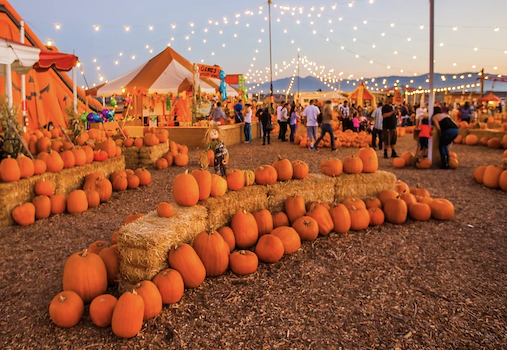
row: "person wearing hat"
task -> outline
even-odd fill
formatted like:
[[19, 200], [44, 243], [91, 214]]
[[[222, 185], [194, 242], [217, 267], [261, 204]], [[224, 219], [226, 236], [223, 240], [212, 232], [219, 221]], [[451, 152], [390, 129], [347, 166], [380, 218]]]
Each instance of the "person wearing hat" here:
[[244, 125], [245, 143], [248, 143], [252, 141], [251, 132], [251, 125], [252, 111], [251, 107], [252, 105], [246, 102], [245, 107]]

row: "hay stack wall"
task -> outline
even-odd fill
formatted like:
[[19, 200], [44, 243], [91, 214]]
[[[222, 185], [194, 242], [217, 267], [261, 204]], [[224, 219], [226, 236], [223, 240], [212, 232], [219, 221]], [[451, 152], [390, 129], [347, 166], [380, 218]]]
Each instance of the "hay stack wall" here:
[[179, 243], [190, 243], [197, 234], [205, 230], [216, 230], [230, 223], [233, 215], [239, 210], [245, 210], [251, 212], [267, 209], [274, 213], [284, 210], [284, 203], [289, 196], [298, 195], [303, 196], [306, 202], [319, 201], [330, 204], [336, 201], [342, 202], [345, 198], [352, 196], [363, 198], [376, 197], [381, 190], [394, 189], [396, 178], [393, 174], [378, 170], [376, 173], [351, 175], [343, 174], [334, 178], [319, 174], [309, 174], [306, 179], [281, 182], [268, 186], [255, 185], [246, 187], [238, 191], [228, 191], [224, 196], [200, 201], [195, 207], [181, 207], [175, 204], [174, 216], [170, 218], [160, 218], [154, 211], [130, 224], [125, 226], [120, 230], [118, 238], [120, 263], [119, 284], [120, 293], [126, 291], [133, 285], [143, 280], [151, 279], [160, 271], [168, 266], [168, 254], [170, 249]]
[[43, 180], [49, 180], [53, 182], [55, 186], [55, 193], [68, 195], [71, 191], [82, 188], [86, 175], [93, 173], [99, 173], [107, 177], [113, 172], [117, 170], [125, 170], [125, 160], [123, 156], [108, 159], [103, 162], [94, 162], [80, 166], [68, 169], [64, 169], [58, 173], [46, 173], [13, 182], [4, 183], [0, 181], [0, 227], [4, 227], [15, 224], [10, 213], [17, 206], [32, 201], [35, 196], [34, 188], [36, 183]]
[[154, 166], [156, 161], [169, 151], [169, 143], [167, 142], [165, 143], [161, 143], [158, 145], [149, 147], [145, 146], [139, 148], [134, 146], [128, 147], [122, 147], [122, 153], [125, 157], [126, 168], [135, 170], [140, 167], [149, 168]]

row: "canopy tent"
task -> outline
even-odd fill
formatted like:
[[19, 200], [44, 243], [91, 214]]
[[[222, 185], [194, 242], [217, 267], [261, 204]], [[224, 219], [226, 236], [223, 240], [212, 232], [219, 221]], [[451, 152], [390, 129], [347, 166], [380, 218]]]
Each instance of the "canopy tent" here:
[[[166, 49], [153, 58], [121, 76], [112, 80], [97, 90], [97, 94], [104, 96], [127, 94], [139, 95], [144, 94], [160, 94], [188, 92], [192, 91], [193, 83], [193, 64], [189, 61], [180, 55], [169, 46]], [[201, 92], [214, 93], [219, 87], [220, 81], [216, 79], [202, 78], [197, 83], [201, 88]], [[227, 87], [227, 94], [231, 96], [238, 96], [237, 91], [229, 85]]]
[[[67, 73], [57, 71], [53, 68], [64, 68], [69, 65], [60, 63], [58, 57], [65, 57], [59, 55], [56, 47], [47, 48], [38, 38], [30, 28], [25, 23], [24, 30], [25, 46], [29, 46], [39, 50], [42, 54], [37, 56], [41, 69], [48, 69], [44, 72], [39, 72], [33, 69], [26, 74], [26, 89], [25, 93], [27, 126], [33, 130], [52, 122], [56, 125], [66, 126], [67, 117], [66, 109], [72, 107], [73, 95], [73, 82]], [[17, 13], [7, 0], [0, 0], [0, 37], [13, 41], [20, 45], [21, 16]], [[82, 104], [78, 105], [78, 114], [86, 111], [85, 104], [87, 101], [90, 109], [99, 112], [102, 108], [100, 103], [91, 97], [87, 98], [83, 90], [77, 87], [77, 97]], [[21, 76], [17, 74], [12, 74], [13, 97], [14, 105], [19, 105], [22, 99], [21, 92]], [[0, 94], [5, 94], [5, 78], [0, 75]], [[21, 124], [23, 120], [21, 109], [18, 118]], [[68, 58], [71, 57], [70, 61], [78, 59], [71, 55], [64, 55]]]
[[352, 100], [356, 100], [357, 105], [361, 106], [363, 105], [365, 100], [368, 100], [372, 106], [375, 104], [375, 98], [369, 91], [366, 87], [363, 81], [361, 81], [358, 86], [352, 93], [349, 98]]
[[493, 94], [493, 92], [490, 92], [490, 93], [480, 99], [481, 102], [501, 102], [502, 100], [501, 98]]
[[334, 92], [327, 93], [323, 96], [318, 98], [318, 101], [338, 100], [342, 100], [346, 99], [346, 97], [338, 93], [333, 91]]
[[11, 71], [21, 75], [28, 73], [38, 61], [41, 50], [24, 44], [19, 43], [0, 37], [0, 76], [5, 77], [5, 69], [10, 66]]

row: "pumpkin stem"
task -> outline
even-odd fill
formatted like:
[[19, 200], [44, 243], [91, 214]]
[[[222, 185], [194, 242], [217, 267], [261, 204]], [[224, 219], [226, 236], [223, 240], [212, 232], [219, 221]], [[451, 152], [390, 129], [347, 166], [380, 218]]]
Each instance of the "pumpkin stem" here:
[[310, 221], [305, 221], [303, 222], [306, 227], [309, 227], [311, 223]]
[[353, 204], [351, 208], [353, 209], [351, 210], [355, 210], [353, 211], [357, 210]]
[[188, 168], [185, 172], [185, 174], [188, 174], [189, 172]]
[[83, 258], [88, 256], [88, 249], [84, 249], [81, 255]]
[[60, 295], [58, 299], [59, 302], [65, 302], [66, 299], [64, 295]]
[[245, 250], [241, 250], [239, 253], [242, 255], [246, 255], [246, 251]]
[[138, 294], [134, 288], [131, 293], [131, 294], [135, 295], [139, 295]]

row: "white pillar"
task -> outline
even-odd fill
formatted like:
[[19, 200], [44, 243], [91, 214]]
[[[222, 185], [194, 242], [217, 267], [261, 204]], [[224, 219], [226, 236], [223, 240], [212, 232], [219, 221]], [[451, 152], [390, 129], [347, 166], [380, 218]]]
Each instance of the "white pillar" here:
[[12, 74], [11, 65], [9, 64], [5, 64], [5, 68], [4, 70], [5, 76], [4, 81], [5, 79], [5, 89], [6, 97], [8, 108], [12, 108], [13, 106], [12, 84], [12, 77], [11, 72]]
[[[429, 60], [430, 58], [429, 67], [429, 96], [428, 107], [429, 125], [432, 125], [431, 120], [431, 116], [433, 115], [434, 107], [434, 0], [429, 0], [430, 20], [430, 35]], [[428, 155], [430, 160], [433, 160], [432, 154], [433, 146], [432, 137], [429, 142], [429, 148]]]
[[[26, 132], [27, 121], [26, 116], [27, 112], [26, 97], [26, 82], [25, 75], [21, 75], [21, 99], [22, 119], [23, 131]], [[25, 36], [24, 21], [20, 21], [20, 43], [24, 43], [25, 41]]]
[[78, 111], [77, 108], [77, 87], [76, 78], [77, 80], [76, 73], [76, 67], [73, 67], [72, 70], [73, 89], [73, 105], [74, 113], [78, 114], [77, 113]]

